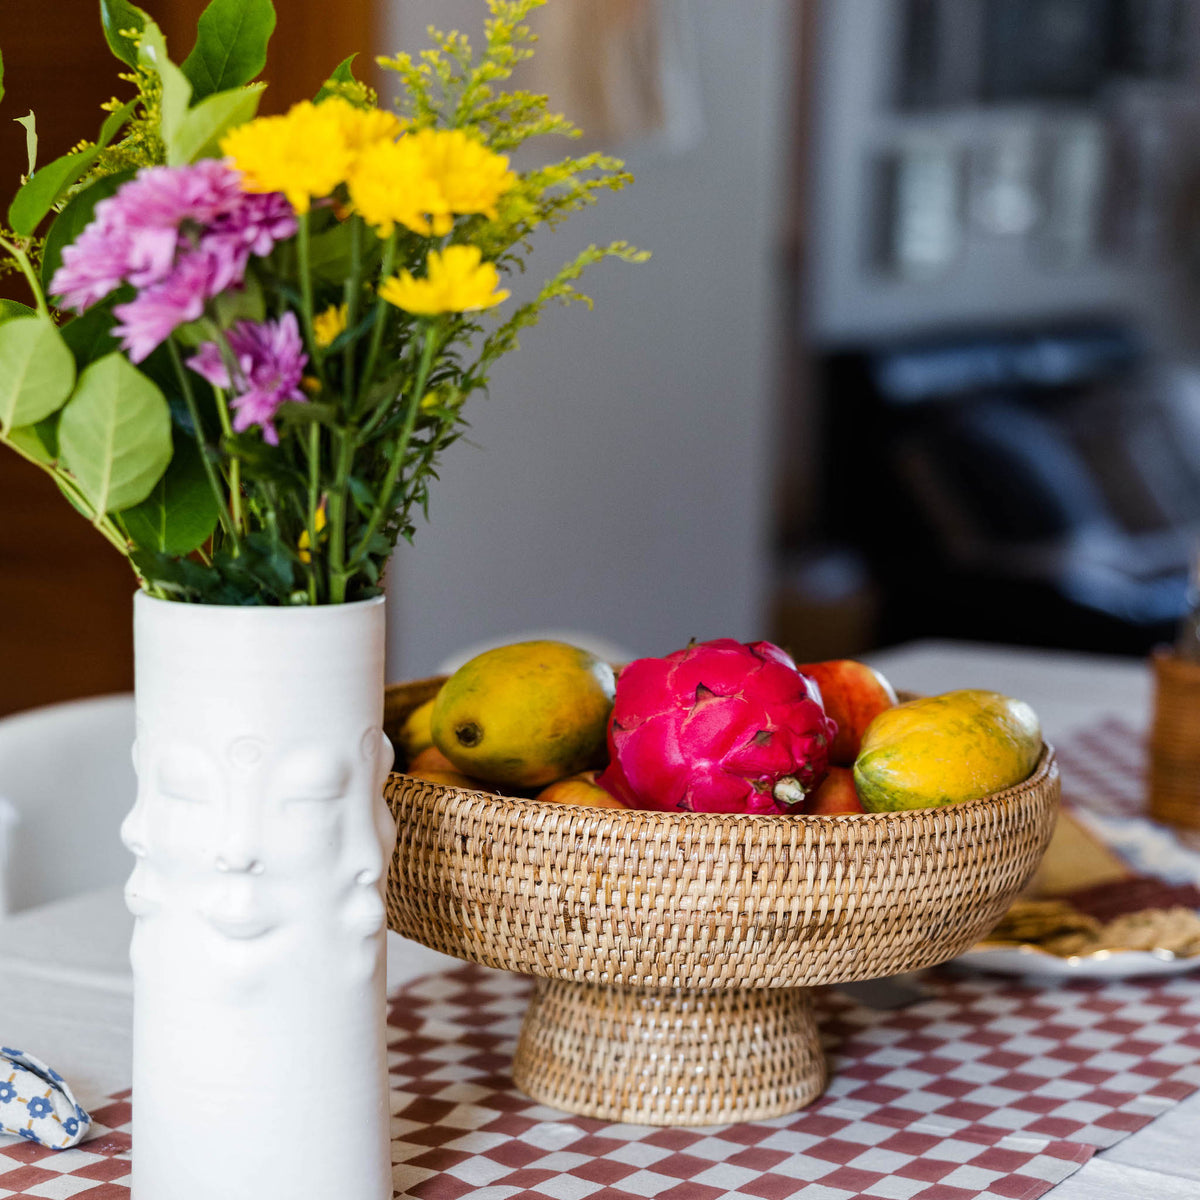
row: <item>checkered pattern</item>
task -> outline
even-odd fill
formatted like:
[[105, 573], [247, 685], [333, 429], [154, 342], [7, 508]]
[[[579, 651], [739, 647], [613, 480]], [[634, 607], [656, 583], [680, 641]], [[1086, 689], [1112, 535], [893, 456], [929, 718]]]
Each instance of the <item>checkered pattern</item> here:
[[1144, 736], [1141, 730], [1130, 722], [1110, 716], [1091, 726], [1074, 731], [1070, 736], [1054, 744], [1061, 773], [1064, 801], [1106, 816], [1140, 816], [1145, 812], [1147, 763]]
[[131, 1144], [130, 1132], [131, 1108], [127, 1091], [119, 1094], [103, 1106], [92, 1110], [92, 1136], [82, 1144], [64, 1151], [55, 1151], [28, 1141], [15, 1142], [9, 1139], [0, 1139], [0, 1200], [16, 1197], [38, 1197], [44, 1200], [129, 1200]]
[[[1036, 992], [995, 1005], [997, 985], [971, 985], [965, 1004], [957, 998], [962, 982], [940, 977], [925, 984], [931, 998], [899, 1013], [862, 1009], [833, 991], [819, 998], [825, 1032], [831, 1040], [835, 1088], [808, 1110], [775, 1120], [705, 1129], [659, 1129], [573, 1117], [534, 1103], [514, 1090], [508, 1072], [530, 984], [525, 980], [471, 966], [411, 984], [392, 1010], [393, 1161], [397, 1195], [408, 1200], [642, 1200], [782, 1200], [802, 1194], [805, 1200], [1021, 1200], [1039, 1196], [1086, 1161], [1099, 1142], [1070, 1139], [1043, 1127], [1064, 1104], [1056, 1075], [1045, 1071], [1047, 1048], [1039, 1044], [1032, 1065], [1006, 1048], [1013, 1041], [1033, 1041], [1022, 1029], [1007, 1030], [1038, 998]], [[1032, 1099], [1015, 1091], [1019, 1066], [1030, 1072], [1022, 1087], [1049, 1086]], [[1066, 1060], [1062, 1074], [1087, 1064]]]
[[[871, 1010], [830, 989], [817, 998], [832, 1069], [831, 1085], [823, 1098], [802, 1112], [776, 1120], [696, 1130], [604, 1124], [537, 1105], [514, 1089], [508, 1072], [529, 988], [528, 980], [469, 966], [414, 982], [393, 999], [389, 1015], [395, 1195], [406, 1200], [790, 1200], [1035, 1200], [1099, 1149], [1113, 1144], [1200, 1087], [1200, 989], [1189, 977], [1115, 983], [1082, 982], [1045, 989], [941, 970], [921, 977], [922, 1000], [903, 1009]], [[0, 1197], [83, 1197], [87, 1200], [128, 1200], [129, 1104], [122, 1097], [94, 1113], [101, 1136], [58, 1154], [29, 1144], [0, 1143]], [[1068, 793], [1076, 803], [1115, 815], [1129, 813], [1141, 798], [1142, 752], [1135, 730], [1108, 721], [1060, 747]]]

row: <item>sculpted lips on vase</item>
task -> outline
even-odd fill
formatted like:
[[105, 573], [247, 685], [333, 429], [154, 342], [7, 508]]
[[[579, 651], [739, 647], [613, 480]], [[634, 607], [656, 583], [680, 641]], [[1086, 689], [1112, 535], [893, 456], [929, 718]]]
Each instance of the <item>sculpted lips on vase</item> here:
[[271, 914], [264, 912], [257, 902], [254, 879], [249, 877], [257, 863], [251, 863], [246, 875], [229, 879], [217, 890], [214, 901], [201, 908], [201, 915], [218, 932], [233, 940], [250, 940], [262, 937], [277, 927], [278, 922]]
[[366, 869], [358, 872], [355, 878], [355, 888], [346, 899], [343, 909], [343, 920], [348, 932], [363, 937], [373, 936], [384, 926], [386, 914], [385, 907], [379, 893], [380, 871]]

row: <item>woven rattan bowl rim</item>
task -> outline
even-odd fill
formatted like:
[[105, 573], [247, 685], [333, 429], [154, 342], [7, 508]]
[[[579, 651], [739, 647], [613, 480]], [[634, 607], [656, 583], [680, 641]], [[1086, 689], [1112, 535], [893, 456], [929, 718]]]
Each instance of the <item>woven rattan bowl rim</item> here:
[[[976, 801], [934, 809], [832, 816], [705, 814], [583, 808], [442, 786], [397, 773], [390, 777], [385, 794], [400, 827], [386, 894], [391, 928], [446, 953], [490, 965], [548, 977], [643, 986], [801, 986], [897, 973], [952, 958], [994, 925], [1036, 867], [1052, 832], [1060, 786], [1052, 748], [1046, 745], [1033, 775], [1014, 787]], [[393, 732], [405, 713], [437, 690], [437, 678], [389, 688], [386, 725]]]

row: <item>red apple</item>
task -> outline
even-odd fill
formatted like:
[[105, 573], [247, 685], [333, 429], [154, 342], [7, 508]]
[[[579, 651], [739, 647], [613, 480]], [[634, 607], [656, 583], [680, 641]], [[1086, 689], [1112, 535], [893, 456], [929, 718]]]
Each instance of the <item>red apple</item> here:
[[864, 811], [856, 789], [852, 768], [833, 766], [820, 786], [804, 799], [802, 811], [806, 814], [823, 814], [856, 813]]
[[852, 766], [859, 752], [863, 735], [874, 717], [897, 703], [897, 696], [891, 685], [881, 673], [861, 662], [844, 659], [799, 665], [799, 670], [818, 684], [826, 712], [837, 724], [838, 732], [830, 750], [830, 763], [839, 766]]

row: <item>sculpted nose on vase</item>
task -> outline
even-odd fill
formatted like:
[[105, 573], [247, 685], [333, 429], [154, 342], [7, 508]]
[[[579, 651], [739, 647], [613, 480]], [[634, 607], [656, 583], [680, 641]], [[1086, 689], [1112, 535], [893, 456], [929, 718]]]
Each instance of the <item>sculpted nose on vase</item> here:
[[223, 873], [233, 873], [259, 875], [263, 874], [263, 863], [246, 852], [235, 852], [218, 854], [215, 863], [217, 871]]
[[254, 785], [249, 781], [239, 781], [229, 791], [222, 835], [217, 843], [214, 864], [217, 871], [222, 874], [247, 875], [262, 875], [264, 868], [261, 851], [260, 824], [261, 800]]

